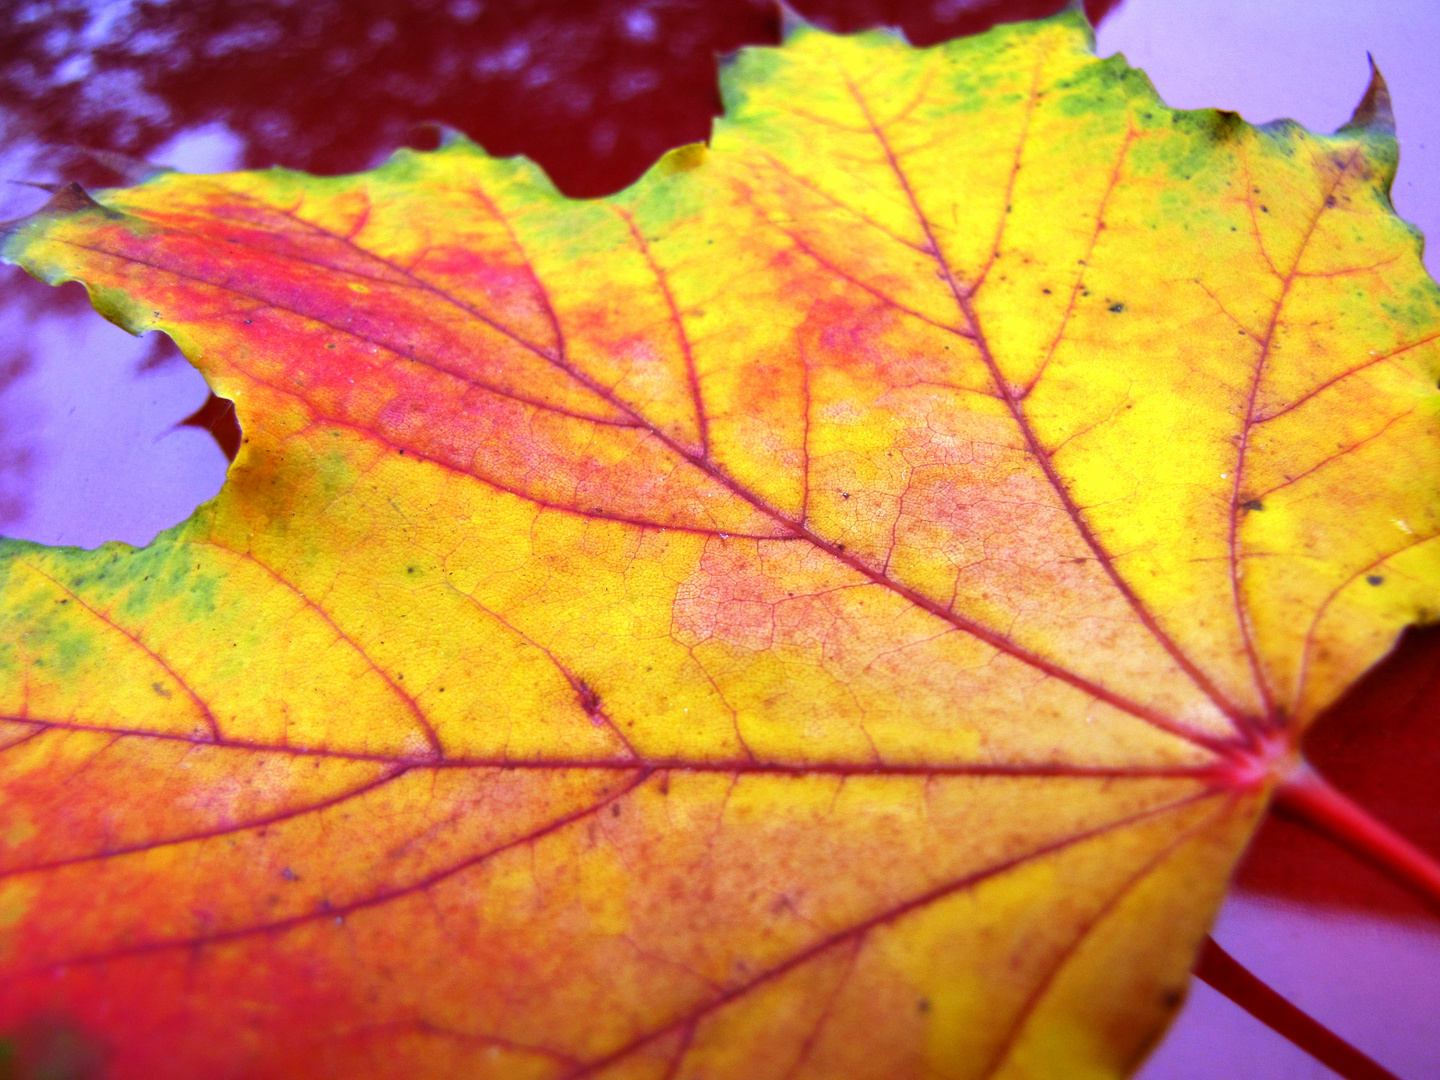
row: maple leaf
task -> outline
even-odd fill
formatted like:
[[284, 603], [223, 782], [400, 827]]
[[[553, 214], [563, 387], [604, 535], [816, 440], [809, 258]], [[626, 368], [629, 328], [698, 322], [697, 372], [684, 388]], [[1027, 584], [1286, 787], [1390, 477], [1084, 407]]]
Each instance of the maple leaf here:
[[221, 495], [147, 548], [55, 549], [5, 542], [0, 662], [5, 828], [0, 899], [0, 1030], [58, 1026], [109, 1054], [113, 1076], [1108, 1076], [1131, 1069], [1174, 1010], [1231, 868], [1310, 721], [1436, 602], [1438, 295], [1385, 196], [1396, 148], [1379, 112], [1332, 137], [1163, 106], [1142, 74], [1092, 56], [1083, 19], [1070, 14], [920, 51], [885, 36], [796, 32], [782, 49], [745, 50], [725, 74], [727, 120], [612, 199], [568, 201], [527, 161], [491, 159], [466, 141], [331, 180], [283, 172], [160, 178], [92, 199], [75, 188], [11, 231], [4, 253], [47, 281], [83, 280], [99, 310], [132, 331], [165, 330], [237, 410], [246, 438]]

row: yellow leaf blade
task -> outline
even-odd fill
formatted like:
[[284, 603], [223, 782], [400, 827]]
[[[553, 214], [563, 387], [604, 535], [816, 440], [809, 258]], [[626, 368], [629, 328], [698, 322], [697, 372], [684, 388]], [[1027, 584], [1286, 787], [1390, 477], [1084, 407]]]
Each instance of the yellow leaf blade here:
[[247, 439], [220, 496], [144, 550], [0, 549], [0, 785], [9, 819], [0, 896], [0, 1026], [51, 1014], [115, 1048], [117, 1075], [716, 1076], [1117, 1076], [1131, 1068], [1171, 1011], [1234, 861], [1306, 724], [1410, 622], [1435, 610], [1440, 298], [1385, 198], [1394, 143], [1370, 128], [1329, 137], [1165, 108], [1139, 73], [1090, 55], [1087, 29], [1069, 16], [919, 51], [881, 35], [796, 34], [782, 50], [747, 50], [725, 76], [729, 113], [708, 148], [683, 147], [614, 199], [570, 202], [526, 162], [492, 160], [464, 142], [353, 177], [167, 176], [92, 201], [72, 194], [11, 232], [4, 253], [49, 280], [83, 279], [102, 311], [133, 330], [164, 329], [236, 408]]

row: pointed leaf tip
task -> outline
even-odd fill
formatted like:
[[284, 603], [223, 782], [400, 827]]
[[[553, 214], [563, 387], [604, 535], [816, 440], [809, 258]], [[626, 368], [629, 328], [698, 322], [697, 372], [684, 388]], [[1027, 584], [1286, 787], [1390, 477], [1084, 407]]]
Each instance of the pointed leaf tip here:
[[17, 184], [35, 188], [50, 193], [52, 197], [34, 213], [0, 223], [0, 238], [11, 236], [30, 221], [39, 216], [66, 214], [85, 209], [98, 209], [108, 214], [114, 213], [99, 204], [76, 182], [65, 184], [30, 181], [11, 181]]
[[52, 197], [36, 214], [64, 214], [87, 210], [98, 210], [111, 215], [115, 213], [92, 198], [86, 190], [77, 181], [66, 184], [35, 184], [35, 186], [52, 193]]
[[1361, 130], [1393, 137], [1397, 133], [1388, 86], [1371, 55], [1366, 53], [1372, 75], [1366, 91], [1351, 117], [1338, 131], [1350, 131]]

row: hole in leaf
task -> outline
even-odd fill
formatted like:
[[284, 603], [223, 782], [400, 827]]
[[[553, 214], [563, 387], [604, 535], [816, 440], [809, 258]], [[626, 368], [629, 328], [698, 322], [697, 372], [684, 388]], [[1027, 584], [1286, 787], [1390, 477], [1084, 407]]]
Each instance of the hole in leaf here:
[[46, 286], [15, 268], [0, 271], [0, 481], [0, 526], [6, 535], [44, 543], [94, 547], [110, 539], [140, 545], [189, 516], [199, 504], [215, 496], [224, 480], [230, 445], [238, 449], [239, 431], [232, 408], [227, 421], [224, 406], [166, 336], [154, 333], [136, 338], [95, 314], [81, 285]]

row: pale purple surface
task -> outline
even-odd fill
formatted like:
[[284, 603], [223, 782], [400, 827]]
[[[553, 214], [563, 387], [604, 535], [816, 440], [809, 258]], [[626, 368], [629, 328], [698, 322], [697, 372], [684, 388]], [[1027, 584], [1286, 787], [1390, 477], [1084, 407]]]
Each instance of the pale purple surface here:
[[[1440, 238], [1440, 1], [1361, 2], [1131, 0], [1099, 30], [1099, 53], [1123, 52], [1132, 65], [1145, 69], [1167, 102], [1178, 107], [1224, 106], [1257, 123], [1285, 115], [1322, 132], [1344, 123], [1367, 84], [1366, 50], [1372, 51], [1392, 90], [1403, 155], [1393, 197], [1399, 213], [1430, 236]], [[0, 483], [21, 484], [29, 504], [24, 516], [0, 526], [8, 536], [90, 547], [110, 538], [143, 544], [218, 491], [226, 461], [206, 433], [174, 425], [203, 402], [207, 391], [197, 372], [179, 363], [136, 372], [150, 346], [92, 317], [34, 313], [11, 298], [0, 298], [0, 320], [29, 320], [25, 335], [33, 346], [31, 371], [0, 391], [0, 425], [11, 453], [22, 447], [32, 456], [26, 477], [0, 467]], [[1440, 935], [1434, 928], [1287, 908], [1241, 897], [1226, 905], [1215, 938], [1258, 975], [1408, 1080], [1440, 1077]], [[1307, 1080], [1334, 1075], [1204, 986], [1198, 986], [1174, 1030], [1142, 1073], [1143, 1080]], [[156, 158], [191, 171], [216, 171], [233, 165], [238, 146], [221, 126], [181, 136]], [[35, 193], [13, 187], [0, 195], [0, 217], [13, 217], [38, 203]], [[13, 153], [3, 164], [8, 175], [36, 179]], [[1439, 238], [1427, 257], [1433, 274], [1440, 267]]]
[[[1216, 940], [1264, 982], [1405, 1080], [1440, 1079], [1440, 934], [1434, 925], [1409, 923], [1317, 910], [1240, 894], [1228, 900], [1212, 933]], [[1325, 1080], [1336, 1075], [1197, 979], [1184, 1010], [1165, 1040], [1138, 1076], [1140, 1080]]]

